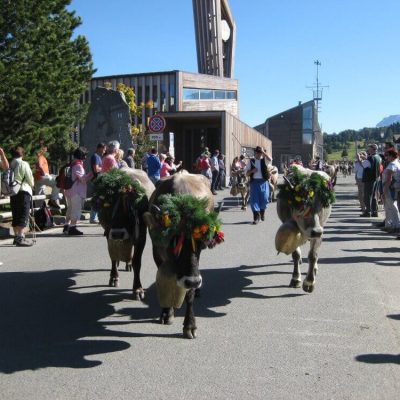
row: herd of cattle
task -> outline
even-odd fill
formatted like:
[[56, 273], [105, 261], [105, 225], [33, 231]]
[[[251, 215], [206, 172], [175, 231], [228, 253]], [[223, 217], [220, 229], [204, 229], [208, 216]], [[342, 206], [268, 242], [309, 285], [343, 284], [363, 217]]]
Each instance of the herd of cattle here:
[[[120, 193], [116, 202], [109, 209], [99, 213], [100, 221], [104, 229], [112, 265], [109, 286], [118, 286], [118, 265], [120, 261], [126, 262], [127, 269], [133, 268], [133, 299], [140, 300], [144, 298], [144, 291], [140, 278], [141, 262], [148, 228], [153, 248], [153, 257], [158, 269], [156, 277], [157, 296], [162, 310], [160, 320], [161, 324], [171, 324], [174, 317], [174, 309], [179, 308], [185, 300], [186, 310], [183, 326], [183, 337], [188, 338], [196, 337], [196, 321], [193, 309], [193, 305], [196, 294], [202, 283], [199, 265], [201, 246], [194, 246], [191, 238], [185, 238], [182, 244], [182, 249], [178, 255], [171, 251], [171, 246], [156, 240], [155, 232], [160, 229], [159, 222], [159, 197], [165, 194], [189, 194], [197, 198], [207, 198], [207, 212], [214, 210], [214, 197], [211, 192], [208, 179], [201, 175], [191, 174], [184, 171], [162, 179], [155, 187], [144, 171], [128, 169], [123, 169], [134, 182], [138, 182], [145, 192], [145, 201], [137, 205], [135, 193]], [[330, 214], [330, 207], [322, 207], [317, 195], [313, 200], [313, 204], [306, 212], [293, 209], [288, 202], [278, 196], [277, 203], [278, 216], [283, 223], [277, 234], [279, 241], [278, 250], [292, 255], [294, 266], [290, 287], [301, 287], [300, 265], [301, 261], [300, 245], [310, 240], [309, 269], [303, 284], [303, 291], [312, 292], [314, 288], [318, 256], [318, 249], [322, 240], [323, 227]], [[247, 178], [239, 171], [232, 176], [232, 186], [231, 193], [242, 195], [242, 209], [246, 208], [249, 194]], [[278, 170], [274, 167], [270, 169], [271, 202], [274, 198], [278, 180]], [[324, 172], [318, 172], [328, 181], [331, 177]], [[309, 174], [316, 172], [302, 168], [302, 173]]]

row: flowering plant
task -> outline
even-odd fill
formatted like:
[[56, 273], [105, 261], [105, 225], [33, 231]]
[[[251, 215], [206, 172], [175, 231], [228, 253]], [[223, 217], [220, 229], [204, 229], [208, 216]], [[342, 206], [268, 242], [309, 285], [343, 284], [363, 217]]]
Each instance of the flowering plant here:
[[170, 244], [173, 240], [174, 253], [179, 254], [184, 242], [185, 238], [190, 239], [194, 251], [196, 248], [196, 243], [199, 242], [203, 243], [205, 247], [212, 248], [224, 241], [224, 233], [220, 230], [221, 222], [218, 218], [216, 212], [208, 212], [208, 198], [199, 199], [189, 194], [182, 194], [174, 195], [168, 194], [160, 196], [158, 203], [160, 210], [159, 217], [161, 229], [157, 233], [160, 241]]
[[309, 176], [301, 173], [296, 167], [287, 177], [283, 184], [278, 185], [279, 189], [278, 198], [285, 199], [291, 207], [301, 210], [312, 207], [315, 199], [317, 196], [323, 207], [328, 207], [335, 202], [335, 194], [331, 180], [328, 180], [318, 173], [313, 173]]

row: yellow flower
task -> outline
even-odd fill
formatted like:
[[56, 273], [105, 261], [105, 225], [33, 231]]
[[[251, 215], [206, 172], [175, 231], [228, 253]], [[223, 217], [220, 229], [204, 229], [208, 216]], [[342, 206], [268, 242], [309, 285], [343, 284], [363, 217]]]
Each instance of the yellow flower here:
[[164, 213], [163, 216], [163, 222], [165, 227], [167, 228], [171, 226], [171, 220], [168, 214], [166, 213]]
[[310, 190], [309, 195], [311, 198], [314, 197], [314, 193], [315, 192], [311, 191]]
[[302, 201], [302, 197], [298, 196], [295, 196], [295, 200], [298, 202]]
[[300, 185], [296, 185], [295, 190], [297, 192], [299, 192], [301, 188], [301, 186]]

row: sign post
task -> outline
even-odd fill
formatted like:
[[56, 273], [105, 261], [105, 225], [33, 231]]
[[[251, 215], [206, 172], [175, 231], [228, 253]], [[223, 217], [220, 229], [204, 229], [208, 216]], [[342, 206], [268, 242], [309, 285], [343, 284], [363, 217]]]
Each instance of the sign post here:
[[159, 115], [153, 115], [149, 120], [149, 131], [152, 132], [149, 136], [150, 140], [156, 141], [157, 143], [157, 151], [158, 153], [159, 141], [164, 141], [164, 137], [163, 132], [166, 126], [166, 122], [165, 118]]

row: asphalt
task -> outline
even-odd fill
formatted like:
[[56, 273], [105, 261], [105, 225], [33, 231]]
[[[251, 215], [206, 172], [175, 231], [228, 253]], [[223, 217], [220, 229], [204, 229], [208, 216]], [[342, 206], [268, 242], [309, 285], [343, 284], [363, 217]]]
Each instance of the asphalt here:
[[[199, 336], [193, 341], [181, 338], [184, 309], [178, 310], [174, 325], [166, 326], [157, 323], [159, 313], [154, 284], [156, 269], [151, 256], [151, 245], [146, 246], [143, 260], [142, 281], [147, 293], [144, 302], [131, 301], [132, 274], [121, 270], [121, 285], [117, 288], [107, 287], [110, 265], [101, 227], [83, 224], [84, 237], [64, 237], [59, 228], [42, 232], [33, 248], [15, 248], [10, 240], [0, 241], [0, 346], [0, 398], [8, 400], [21, 399], [189, 399], [290, 399], [296, 397], [308, 399], [398, 399], [400, 391], [400, 284], [399, 240], [371, 225], [376, 219], [360, 218], [355, 197], [356, 187], [352, 176], [338, 179], [337, 201], [326, 227], [320, 257], [316, 288], [312, 294], [288, 287], [292, 270], [290, 257], [277, 253], [274, 247], [274, 236], [279, 225], [275, 204], [271, 204], [266, 214], [266, 221], [255, 226], [251, 225], [251, 210], [241, 211], [237, 199], [230, 196], [228, 189], [218, 194], [226, 239], [225, 243], [202, 253], [201, 266], [204, 285], [195, 306]], [[303, 246], [303, 273], [306, 267], [307, 246]]]

